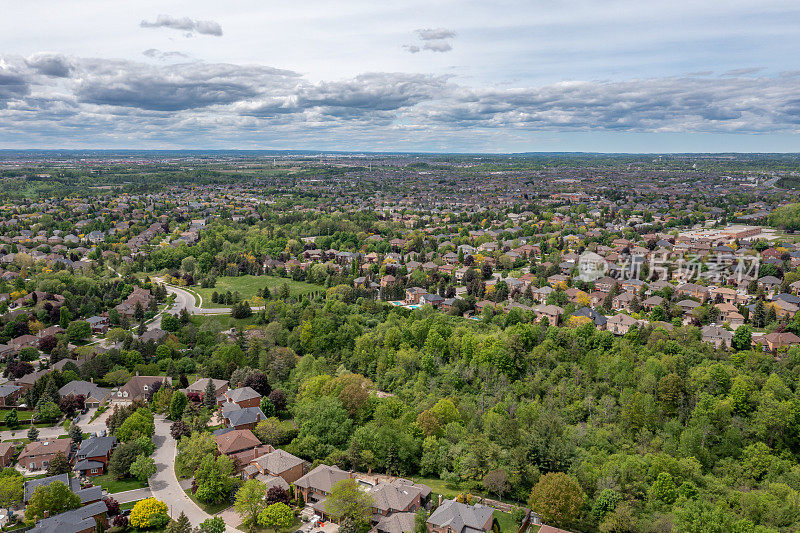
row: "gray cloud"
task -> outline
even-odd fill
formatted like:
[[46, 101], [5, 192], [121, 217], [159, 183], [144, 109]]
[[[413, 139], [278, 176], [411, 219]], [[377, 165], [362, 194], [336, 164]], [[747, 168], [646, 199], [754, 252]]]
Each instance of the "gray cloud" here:
[[403, 45], [403, 48], [410, 53], [415, 54], [420, 52], [421, 50], [419, 46], [415, 45]]
[[730, 70], [722, 74], [723, 76], [734, 77], [743, 76], [760, 72], [766, 69], [762, 67], [748, 67], [746, 68], [742, 68], [738, 69]]
[[222, 36], [222, 28], [220, 24], [214, 21], [209, 21], [195, 20], [188, 17], [183, 17], [179, 18], [166, 15], [159, 15], [154, 22], [142, 20], [139, 25], [144, 28], [155, 28], [164, 27], [189, 32], [186, 36], [191, 36], [194, 32], [205, 35]]
[[187, 58], [190, 56], [182, 52], [176, 51], [161, 51], [155, 48], [151, 48], [144, 51], [141, 53], [145, 56], [154, 59], [162, 60], [163, 61], [171, 59], [178, 59]]
[[69, 77], [72, 71], [73, 67], [69, 59], [62, 55], [58, 54], [51, 54], [44, 53], [31, 56], [25, 60], [26, 64], [40, 74], [53, 77], [61, 78], [65, 78]]
[[[556, 132], [622, 132], [797, 133], [800, 122], [800, 76], [682, 77], [658, 78], [608, 82], [572, 82], [516, 88], [463, 87], [444, 77], [405, 73], [370, 73], [343, 80], [313, 83], [294, 72], [257, 65], [250, 66], [196, 62], [165, 65], [117, 60], [74, 58], [43, 61], [5, 56], [0, 59], [0, 136], [13, 139], [17, 135], [49, 135], [54, 139], [93, 136], [98, 139], [147, 138], [222, 136], [229, 140], [262, 138], [267, 133], [286, 139], [332, 138], [346, 141], [356, 134], [381, 138], [389, 131], [432, 132], [445, 136], [541, 131]], [[54, 77], [50, 64], [68, 64], [67, 77]], [[161, 51], [145, 54], [158, 58]]]
[[423, 45], [423, 49], [428, 50], [435, 52], [447, 52], [452, 50], [452, 45], [445, 41], [428, 41]]
[[451, 30], [444, 28], [438, 28], [434, 29], [421, 29], [415, 30], [420, 39], [424, 41], [439, 40], [455, 37], [455, 32]]

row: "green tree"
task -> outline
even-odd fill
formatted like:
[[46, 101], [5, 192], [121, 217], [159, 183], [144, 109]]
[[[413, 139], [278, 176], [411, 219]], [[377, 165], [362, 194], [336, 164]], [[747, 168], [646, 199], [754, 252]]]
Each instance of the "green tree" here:
[[178, 443], [178, 454], [176, 460], [176, 469], [180, 475], [191, 476], [195, 470], [199, 467], [201, 462], [207, 455], [216, 453], [217, 449], [216, 441], [211, 433], [205, 432], [194, 432], [190, 436], [182, 438]]
[[38, 440], [39, 432], [39, 431], [36, 427], [32, 425], [28, 431], [27, 436], [29, 440], [34, 441]]
[[210, 408], [214, 408], [216, 404], [216, 387], [212, 379], [209, 379], [203, 395], [203, 403], [206, 407]]
[[16, 408], [14, 408], [5, 415], [4, 421], [7, 427], [12, 429], [16, 428], [19, 423], [18, 413]]
[[751, 349], [752, 335], [752, 331], [749, 325], [740, 325], [735, 332], [732, 341], [732, 349], [739, 351]]
[[132, 476], [143, 482], [147, 481], [150, 477], [156, 473], [157, 469], [154, 459], [143, 454], [140, 454], [130, 466], [129, 471]]
[[290, 507], [283, 503], [279, 502], [268, 506], [260, 512], [257, 523], [263, 527], [274, 529], [275, 533], [282, 529], [291, 527], [294, 522], [294, 515]]
[[266, 492], [266, 485], [257, 479], [252, 479], [245, 482], [237, 492], [234, 504], [234, 508], [242, 519], [243, 523], [247, 524], [251, 531], [255, 529], [259, 515], [266, 508], [266, 502], [265, 498]]
[[207, 519], [200, 524], [199, 527], [200, 532], [205, 533], [224, 533], [226, 529], [226, 525], [223, 518], [218, 516], [216, 516]]
[[177, 520], [171, 521], [168, 525], [166, 531], [168, 533], [192, 533], [193, 529], [190, 522], [188, 518], [182, 510]]
[[36, 518], [44, 518], [46, 511], [50, 515], [55, 515], [81, 506], [81, 498], [76, 494], [66, 485], [58, 480], [45, 486], [37, 486], [28, 502], [25, 512], [25, 516], [29, 520]]
[[142, 436], [151, 438], [155, 431], [153, 413], [145, 407], [141, 407], [128, 417], [116, 431], [116, 437], [121, 442], [126, 442], [138, 438]]
[[368, 494], [360, 489], [358, 483], [353, 479], [344, 479], [333, 485], [324, 503], [325, 512], [333, 517], [337, 520], [341, 520], [347, 518], [351, 520], [356, 524], [360, 526], [368, 523], [371, 515], [371, 509], [374, 503], [372, 497]]
[[67, 330], [72, 319], [72, 315], [67, 306], [61, 306], [59, 313], [59, 324], [62, 329]]
[[136, 441], [131, 442], [124, 442], [117, 446], [112, 453], [108, 464], [109, 472], [114, 478], [119, 479], [127, 477], [130, 473], [130, 467], [141, 453], [141, 447]]
[[650, 489], [650, 498], [669, 504], [674, 503], [677, 497], [677, 490], [672, 475], [666, 472], [660, 472]]
[[91, 327], [88, 322], [81, 320], [70, 322], [66, 330], [66, 333], [69, 339], [74, 342], [83, 340], [92, 336]]
[[173, 393], [169, 407], [170, 419], [174, 421], [182, 420], [181, 418], [188, 402], [187, 396], [182, 391], [178, 390]]
[[161, 323], [161, 327], [164, 331], [173, 332], [178, 331], [181, 327], [180, 321], [178, 317], [170, 313], [163, 313]]
[[234, 485], [234, 481], [233, 477], [235, 470], [232, 460], [227, 455], [221, 455], [216, 457], [212, 454], [207, 454], [200, 462], [199, 466], [195, 472], [195, 480], [197, 484], [197, 488], [196, 495], [199, 500], [209, 503], [219, 503], [228, 498]]
[[550, 472], [542, 476], [532, 490], [529, 499], [530, 508], [539, 514], [545, 523], [561, 527], [570, 525], [578, 518], [585, 496], [580, 486], [576, 480], [567, 474], [559, 472], [555, 473]]
[[6, 508], [13, 507], [22, 503], [23, 497], [23, 491], [24, 477], [12, 468], [5, 468], [0, 473], [0, 507]]
[[46, 473], [48, 476], [52, 476], [62, 474], [68, 474], [72, 472], [72, 467], [64, 452], [58, 451], [49, 462], [47, 466]]

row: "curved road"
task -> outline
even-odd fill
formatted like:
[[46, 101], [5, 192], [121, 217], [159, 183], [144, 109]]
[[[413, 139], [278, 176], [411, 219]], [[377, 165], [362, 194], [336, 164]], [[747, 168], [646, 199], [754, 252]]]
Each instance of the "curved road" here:
[[[186, 309], [190, 314], [206, 315], [227, 314], [231, 312], [231, 307], [226, 307], [204, 308], [198, 306], [195, 295], [184, 289], [171, 285], [165, 284], [168, 294], [175, 294], [175, 300], [172, 306], [165, 311], [175, 314], [179, 313], [182, 309]], [[263, 306], [252, 307], [253, 311], [264, 310]], [[203, 305], [201, 300], [200, 305]]]
[[[162, 417], [156, 417], [155, 422], [155, 433], [153, 437], [153, 441], [156, 447], [153, 457], [156, 463], [157, 471], [149, 480], [149, 484], [153, 497], [166, 503], [171, 517], [176, 520], [183, 511], [193, 526], [197, 526], [211, 516], [203, 510], [189, 498], [181, 487], [175, 473], [174, 467], [177, 450], [177, 443], [171, 436], [169, 430], [170, 424]], [[242, 533], [230, 525], [226, 523], [226, 533]]]

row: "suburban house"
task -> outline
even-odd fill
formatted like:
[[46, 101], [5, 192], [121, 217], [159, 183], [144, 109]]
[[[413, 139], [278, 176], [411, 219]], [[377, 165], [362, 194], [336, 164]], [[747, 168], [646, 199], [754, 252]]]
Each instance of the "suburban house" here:
[[800, 337], [790, 332], [783, 332], [781, 333], [773, 332], [754, 339], [752, 344], [756, 345], [760, 344], [764, 351], [775, 352], [782, 348], [786, 348], [800, 344]]
[[171, 378], [163, 376], [137, 376], [133, 377], [115, 393], [112, 399], [114, 401], [132, 401], [136, 399], [148, 400], [154, 390], [158, 390], [162, 385], [171, 383]]
[[117, 442], [115, 437], [111, 436], [93, 437], [82, 442], [80, 447], [76, 454], [77, 463], [73, 469], [80, 475], [89, 476], [95, 476], [105, 474], [111, 454]]
[[709, 289], [706, 287], [691, 283], [685, 283], [678, 286], [675, 292], [680, 296], [696, 298], [701, 302], [705, 302], [709, 296]]
[[624, 314], [618, 314], [608, 318], [607, 323], [607, 330], [616, 335], [623, 335], [627, 334], [631, 327], [632, 327], [638, 323], [636, 319]]
[[336, 466], [320, 465], [300, 478], [295, 483], [295, 492], [299, 491], [306, 503], [323, 501], [333, 486], [338, 482], [353, 477], [350, 473], [340, 469]]
[[243, 430], [234, 429], [214, 436], [218, 449], [221, 454], [230, 455], [256, 448], [262, 445], [260, 441], [249, 429], [241, 429]]
[[241, 408], [236, 404], [226, 405], [222, 407], [221, 411], [227, 427], [237, 429], [246, 429], [253, 430], [257, 423], [267, 418], [263, 413], [259, 407], [251, 407]]
[[414, 512], [421, 507], [430, 495], [431, 489], [424, 485], [418, 485], [408, 480], [398, 479], [390, 483], [381, 482], [366, 491], [371, 495], [373, 502], [372, 514], [374, 523], [380, 521], [380, 517], [386, 517], [395, 513]]
[[17, 400], [22, 393], [22, 386], [6, 383], [1, 385], [0, 386], [0, 407], [3, 407], [16, 405]]
[[216, 393], [216, 398], [218, 399], [228, 390], [229, 386], [228, 381], [224, 380], [208, 378], [200, 378], [185, 389], [185, 393], [198, 393], [202, 399], [208, 385], [209, 381], [213, 382]]
[[224, 392], [223, 397], [218, 400], [224, 406], [232, 404], [237, 404], [240, 408], [255, 407], [259, 407], [262, 396], [253, 389], [249, 387], [239, 387], [239, 388], [228, 390]]
[[281, 449], [278, 449], [261, 456], [251, 461], [249, 465], [245, 468], [245, 472], [250, 478], [255, 477], [263, 481], [262, 477], [280, 477], [288, 484], [294, 483], [303, 476], [304, 464], [303, 460]]
[[713, 344], [717, 348], [723, 347], [730, 348], [733, 340], [733, 333], [730, 331], [720, 326], [712, 325], [707, 325], [702, 330], [702, 341]]
[[99, 387], [92, 382], [84, 381], [70, 381], [59, 389], [59, 395], [63, 398], [70, 396], [83, 396], [84, 398], [86, 407], [92, 408], [96, 408], [108, 400], [111, 395], [111, 390]]
[[470, 533], [487, 532], [491, 529], [493, 520], [493, 508], [479, 504], [473, 506], [451, 500], [446, 500], [433, 512], [427, 520], [428, 533]]
[[23, 500], [26, 504], [30, 499], [37, 487], [42, 486], [46, 486], [55, 482], [60, 482], [67, 486], [70, 490], [81, 498], [81, 502], [84, 506], [92, 504], [101, 500], [103, 491], [102, 487], [98, 486], [87, 487], [82, 489], [78, 478], [71, 478], [66, 474], [59, 474], [57, 475], [36, 479], [31, 479], [24, 481], [24, 489]]
[[560, 317], [565, 310], [559, 306], [555, 305], [539, 304], [533, 308], [537, 320], [541, 320], [545, 317], [548, 321], [548, 324], [554, 326], [558, 325]]
[[41, 519], [29, 531], [33, 533], [92, 533], [98, 530], [105, 530], [108, 526], [107, 516], [106, 515], [108, 508], [105, 502], [99, 501], [88, 505], [49, 517]]
[[30, 470], [37, 470], [46, 468], [49, 463], [58, 452], [63, 453], [69, 460], [71, 457], [71, 439], [55, 439], [36, 441], [28, 443], [22, 451], [18, 459], [18, 463], [23, 467]]
[[416, 513], [396, 513], [381, 518], [379, 522], [371, 529], [369, 533], [403, 533], [414, 530]]
[[0, 467], [7, 467], [12, 466], [14, 457], [15, 447], [13, 442], [4, 442], [0, 444]]
[[21, 395], [25, 393], [32, 388], [37, 380], [41, 377], [47, 374], [50, 370], [43, 370], [35, 372], [29, 373], [14, 381], [14, 385], [19, 385], [22, 389]]

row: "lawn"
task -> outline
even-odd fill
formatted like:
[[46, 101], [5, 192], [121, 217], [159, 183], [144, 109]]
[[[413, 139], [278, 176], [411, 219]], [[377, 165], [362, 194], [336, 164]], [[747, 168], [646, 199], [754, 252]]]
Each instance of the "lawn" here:
[[218, 277], [214, 288], [187, 287], [186, 289], [202, 296], [202, 308], [224, 307], [224, 305], [213, 303], [211, 300], [213, 292], [224, 293], [230, 290], [233, 293], [238, 291], [243, 299], [251, 300], [256, 295], [256, 291], [262, 289], [266, 286], [274, 293], [285, 283], [289, 284], [290, 295], [295, 297], [306, 293], [325, 290], [324, 286], [272, 276], [261, 276], [246, 275], [234, 277]]
[[110, 493], [114, 493], [137, 489], [148, 486], [145, 483], [133, 478], [125, 478], [119, 481], [109, 474], [102, 475], [91, 478], [91, 482], [95, 485], [101, 486]]
[[231, 507], [231, 503], [227, 501], [219, 504], [208, 504], [197, 499], [195, 495], [190, 490], [186, 490], [185, 492], [189, 498], [197, 504], [202, 510], [211, 515], [215, 515], [228, 508]]
[[510, 513], [507, 513], [496, 510], [494, 510], [494, 518], [496, 518], [498, 522], [501, 533], [515, 533], [518, 531], [521, 524], [515, 521]]

